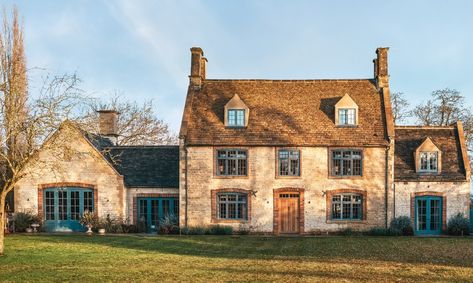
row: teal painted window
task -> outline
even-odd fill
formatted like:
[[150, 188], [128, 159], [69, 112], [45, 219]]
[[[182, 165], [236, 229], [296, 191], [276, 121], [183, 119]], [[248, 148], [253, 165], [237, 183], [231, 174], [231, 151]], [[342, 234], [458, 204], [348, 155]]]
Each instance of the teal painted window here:
[[332, 176], [362, 176], [362, 150], [347, 150], [332, 150], [332, 158], [331, 167], [332, 165], [331, 172]]
[[338, 194], [332, 196], [332, 213], [331, 220], [363, 220], [363, 208], [362, 210], [363, 196], [360, 194]]
[[217, 196], [217, 210], [218, 214], [217, 217], [220, 219], [246, 220], [247, 220], [248, 207], [247, 202], [247, 194], [241, 193], [218, 193]]
[[339, 125], [347, 125], [347, 126], [356, 124], [356, 109], [339, 109], [338, 118], [339, 116]]
[[79, 221], [85, 211], [94, 211], [93, 194], [93, 190], [91, 189], [71, 187], [63, 187], [59, 188], [51, 188], [43, 190], [43, 209], [46, 231], [80, 231], [84, 228], [79, 223]]
[[217, 150], [217, 165], [216, 171], [217, 175], [222, 176], [247, 176], [247, 150], [231, 149], [225, 149], [223, 150]]
[[245, 110], [243, 109], [229, 109], [227, 113], [228, 126], [231, 127], [244, 127], [245, 125]]
[[424, 196], [420, 197], [415, 197], [415, 233], [420, 235], [425, 234], [441, 234], [442, 230], [442, 211], [443, 205], [441, 197], [433, 196]]
[[137, 198], [137, 211], [138, 213], [137, 218], [139, 222], [144, 222], [146, 225], [149, 232], [158, 230], [159, 226], [159, 221], [167, 216], [173, 217], [177, 222], [179, 215], [179, 203], [177, 198], [169, 197], [153, 197], [149, 198]]
[[279, 169], [278, 171], [280, 176], [300, 176], [300, 151], [298, 150], [289, 150], [283, 149], [285, 150], [279, 150], [278, 153], [278, 161]]

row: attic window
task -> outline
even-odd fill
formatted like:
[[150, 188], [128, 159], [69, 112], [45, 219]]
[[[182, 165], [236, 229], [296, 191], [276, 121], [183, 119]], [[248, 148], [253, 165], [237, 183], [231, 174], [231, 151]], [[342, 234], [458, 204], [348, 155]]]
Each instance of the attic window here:
[[437, 172], [438, 170], [438, 152], [421, 152], [420, 155], [420, 172]]
[[231, 127], [244, 127], [245, 125], [245, 110], [243, 109], [229, 109], [228, 112], [228, 126]]
[[356, 125], [356, 109], [353, 108], [349, 109], [347, 108], [343, 108], [345, 109], [339, 109], [338, 112], [339, 121], [339, 125]]

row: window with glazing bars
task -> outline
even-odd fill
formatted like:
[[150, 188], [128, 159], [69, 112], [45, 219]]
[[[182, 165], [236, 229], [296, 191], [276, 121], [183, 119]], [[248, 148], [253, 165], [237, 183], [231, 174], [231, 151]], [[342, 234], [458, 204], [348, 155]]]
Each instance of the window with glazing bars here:
[[356, 110], [354, 109], [339, 109], [338, 118], [339, 116], [339, 125], [355, 125], [356, 123]]
[[363, 220], [362, 201], [362, 195], [358, 194], [338, 194], [332, 196], [332, 211], [331, 220]]
[[420, 155], [420, 171], [425, 172], [437, 172], [438, 164], [438, 153], [436, 152], [421, 152]]
[[220, 176], [247, 176], [247, 153], [245, 150], [229, 149], [223, 150], [217, 150], [217, 168], [216, 173]]
[[278, 153], [279, 175], [282, 176], [300, 176], [300, 154], [299, 150], [279, 150]]
[[216, 216], [220, 219], [224, 219], [247, 220], [247, 194], [237, 193], [221, 193], [217, 195], [217, 209], [218, 215]]
[[243, 109], [229, 109], [227, 113], [228, 126], [233, 127], [244, 127], [245, 125], [245, 110]]
[[362, 176], [362, 154], [361, 150], [332, 150], [332, 167], [331, 174], [334, 176]]

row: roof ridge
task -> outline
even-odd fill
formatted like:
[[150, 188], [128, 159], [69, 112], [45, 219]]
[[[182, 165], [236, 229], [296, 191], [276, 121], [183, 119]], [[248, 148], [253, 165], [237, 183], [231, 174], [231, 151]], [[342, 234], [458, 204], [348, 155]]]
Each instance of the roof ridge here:
[[363, 81], [374, 81], [374, 79], [372, 78], [361, 78], [357, 79], [207, 79], [203, 82], [342, 82]]
[[179, 145], [118, 145], [114, 146], [111, 146], [105, 147], [110, 149], [131, 148], [164, 148], [179, 147]]
[[426, 126], [408, 125], [395, 125], [395, 129], [432, 129], [436, 130], [447, 129], [455, 129], [455, 126]]

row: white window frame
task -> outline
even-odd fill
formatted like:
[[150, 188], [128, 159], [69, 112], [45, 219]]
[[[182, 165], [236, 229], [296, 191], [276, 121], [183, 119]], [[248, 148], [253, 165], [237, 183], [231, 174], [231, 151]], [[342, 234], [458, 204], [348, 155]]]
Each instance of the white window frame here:
[[[424, 151], [419, 153], [419, 172], [430, 173], [437, 173], [438, 171], [438, 161], [439, 153], [434, 151], [426, 152], [428, 151]], [[423, 168], [423, 158], [425, 155], [426, 161], [425, 168]], [[432, 158], [435, 157], [435, 163], [432, 163]], [[435, 164], [435, 168], [433, 168], [432, 164]]]
[[[357, 122], [356, 119], [357, 119], [356, 114], [356, 108], [339, 108], [338, 111], [338, 122], [340, 126], [355, 126]], [[353, 120], [354, 121], [349, 121], [349, 117], [352, 116]], [[353, 112], [351, 116], [350, 111], [354, 111]], [[345, 120], [343, 121], [342, 117], [345, 117]]]
[[[246, 112], [245, 114], [245, 109], [228, 109], [227, 112], [227, 119], [228, 127], [245, 127], [245, 122], [246, 124], [245, 118]], [[242, 119], [240, 122], [242, 123], [238, 123], [239, 121], [239, 113], [242, 113]], [[233, 112], [235, 116], [234, 115], [234, 119], [229, 118], [231, 117], [230, 113]]]

